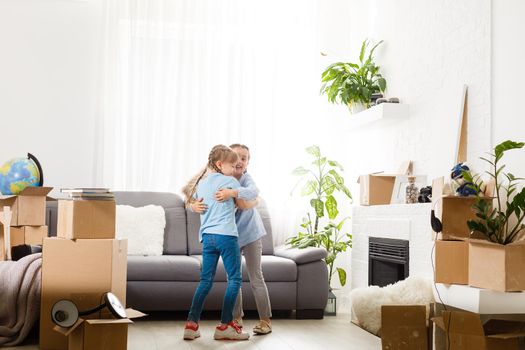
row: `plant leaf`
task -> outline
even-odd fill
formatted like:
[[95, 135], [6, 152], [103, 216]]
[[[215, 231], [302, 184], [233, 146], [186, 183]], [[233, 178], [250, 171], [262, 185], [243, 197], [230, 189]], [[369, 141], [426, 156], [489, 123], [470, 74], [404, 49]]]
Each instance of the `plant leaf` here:
[[346, 271], [342, 268], [338, 267], [337, 270], [339, 279], [341, 286], [344, 286], [346, 284], [347, 276]]
[[309, 170], [301, 166], [293, 170], [292, 174], [297, 176], [301, 176], [306, 174], [310, 171]]
[[316, 216], [320, 218], [323, 217], [324, 217], [324, 204], [321, 199], [315, 198], [310, 200], [310, 204], [315, 211], [316, 212]]
[[332, 195], [335, 189], [336, 189], [336, 185], [335, 181], [332, 177], [328, 176], [326, 176], [323, 178], [322, 185], [322, 189], [326, 194], [327, 195]]
[[514, 149], [522, 148], [525, 144], [525, 143], [521, 142], [516, 142], [509, 140], [508, 140], [498, 144], [495, 148], [495, 154], [496, 160], [502, 159], [501, 158], [506, 151]]
[[310, 195], [316, 191], [317, 189], [317, 181], [313, 180], [309, 180], [302, 189], [301, 192], [301, 196], [306, 196]]
[[328, 160], [328, 164], [333, 167], [338, 167], [341, 171], [345, 171], [344, 170], [341, 164], [336, 161], [332, 160]]
[[306, 150], [308, 153], [313, 155], [317, 157], [320, 157], [320, 150], [319, 146], [315, 145], [309, 146], [311, 147], [306, 148]]
[[338, 214], [339, 213], [337, 207], [337, 202], [333, 196], [331, 195], [329, 196], [327, 196], [325, 205], [327, 210], [328, 215], [331, 220], [335, 219], [335, 218]]

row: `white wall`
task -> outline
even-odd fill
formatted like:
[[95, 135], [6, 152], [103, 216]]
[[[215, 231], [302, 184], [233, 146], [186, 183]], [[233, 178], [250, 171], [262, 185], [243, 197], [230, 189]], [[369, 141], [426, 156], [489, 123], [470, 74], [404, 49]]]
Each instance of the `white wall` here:
[[[507, 139], [525, 142], [525, 114], [522, 110], [523, 92], [523, 86], [525, 82], [525, 71], [521, 68], [525, 60], [525, 42], [522, 37], [525, 32], [525, 24], [523, 20], [525, 16], [525, 2], [518, 0], [499, 0], [492, 2], [492, 90], [492, 115], [493, 141], [495, 145]], [[525, 177], [525, 150], [511, 151], [505, 156], [504, 161], [507, 165], [509, 171], [521, 177]]]
[[[360, 0], [348, 1], [351, 11], [348, 22], [350, 22], [352, 55], [344, 54], [346, 59], [357, 60], [359, 45], [363, 39], [384, 40], [384, 44], [377, 50], [376, 61], [381, 66], [388, 83], [387, 97], [396, 96], [410, 106], [410, 119], [393, 124], [373, 126], [340, 131], [341, 127], [333, 129], [338, 136], [338, 142], [327, 141], [327, 145], [340, 153], [340, 159], [347, 167], [352, 180], [358, 174], [382, 170], [389, 171], [396, 170], [401, 160], [410, 159], [415, 160], [415, 172], [433, 177], [447, 174], [454, 163], [454, 147], [458, 131], [450, 125], [459, 117], [461, 88], [463, 84], [469, 85], [469, 160], [477, 163], [477, 157], [491, 147], [490, 119], [491, 107], [491, 77], [490, 72], [491, 36], [490, 0], [449, 1], [379, 0], [364, 2]], [[322, 39], [346, 31], [349, 24], [343, 24], [338, 28], [333, 22], [328, 26], [322, 26], [321, 44], [327, 51], [344, 52], [332, 41]], [[335, 125], [341, 125], [341, 119], [351, 118], [345, 107], [325, 104], [323, 112], [328, 120]], [[323, 67], [334, 61], [326, 58]], [[348, 43], [344, 34], [342, 43]], [[337, 12], [338, 8], [334, 7], [331, 12]], [[330, 2], [335, 6], [340, 6], [334, 1]]]
[[96, 110], [97, 58], [100, 36], [102, 0], [79, 1], [71, 0], [1, 0], [0, 5], [0, 124], [1, 134], [0, 163], [14, 157], [24, 156], [28, 152], [35, 154], [43, 166], [46, 185], [59, 187], [70, 186], [91, 186], [93, 181], [94, 127]]

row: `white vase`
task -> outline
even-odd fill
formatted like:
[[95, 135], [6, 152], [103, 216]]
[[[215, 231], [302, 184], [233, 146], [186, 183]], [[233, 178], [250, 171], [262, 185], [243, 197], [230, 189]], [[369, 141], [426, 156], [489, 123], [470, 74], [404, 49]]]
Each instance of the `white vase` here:
[[366, 108], [365, 104], [361, 103], [352, 103], [348, 105], [351, 114], [356, 114], [366, 109]]

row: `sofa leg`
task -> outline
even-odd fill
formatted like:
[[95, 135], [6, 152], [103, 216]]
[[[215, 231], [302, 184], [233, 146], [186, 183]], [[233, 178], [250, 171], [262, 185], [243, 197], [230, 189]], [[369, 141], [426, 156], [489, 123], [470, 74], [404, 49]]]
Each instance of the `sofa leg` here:
[[323, 319], [324, 317], [324, 309], [305, 309], [301, 310], [296, 310], [296, 319]]

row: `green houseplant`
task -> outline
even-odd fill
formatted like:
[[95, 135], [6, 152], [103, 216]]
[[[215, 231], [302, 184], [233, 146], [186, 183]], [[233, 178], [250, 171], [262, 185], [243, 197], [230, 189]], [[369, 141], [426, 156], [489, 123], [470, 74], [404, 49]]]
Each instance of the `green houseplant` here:
[[[342, 235], [341, 231], [346, 218], [337, 223], [332, 222], [339, 215], [338, 204], [334, 196], [335, 193], [341, 193], [351, 200], [351, 193], [344, 183], [344, 178], [338, 173], [344, 169], [337, 161], [331, 160], [321, 155], [320, 148], [315, 145], [305, 149], [313, 158], [310, 168], [300, 166], [294, 170], [293, 174], [301, 177], [298, 183], [302, 183], [301, 195], [311, 198], [309, 202], [315, 214], [313, 222], [309, 212], [301, 225], [302, 231], [295, 236], [288, 239], [286, 243], [298, 248], [315, 247], [324, 247], [329, 254], [325, 260], [329, 268], [329, 284], [331, 283], [332, 277], [337, 270], [341, 286], [346, 284], [346, 271], [341, 268], [334, 269], [334, 263], [337, 255], [352, 246], [352, 236], [347, 233]], [[325, 210], [329, 221], [323, 228], [319, 229], [320, 221], [325, 215]]]
[[366, 108], [369, 108], [372, 94], [377, 93], [381, 93], [385, 91], [387, 83], [385, 79], [379, 72], [379, 66], [375, 64], [373, 57], [374, 50], [384, 41], [375, 44], [366, 56], [366, 52], [370, 41], [366, 40], [362, 42], [359, 58], [359, 63], [343, 62], [339, 62], [329, 65], [322, 74], [322, 81], [321, 94], [326, 94], [330, 103], [338, 103], [346, 105], [353, 111], [357, 105], [362, 105]]
[[[525, 218], [525, 187], [518, 191], [518, 184], [525, 179], [516, 177], [511, 173], [504, 171], [505, 165], [500, 163], [506, 151], [523, 148], [525, 143], [506, 140], [495, 147], [489, 158], [480, 158], [490, 165], [490, 170], [486, 172], [494, 183], [495, 187], [495, 203], [494, 208], [489, 201], [478, 195], [478, 199], [473, 206], [477, 219], [468, 221], [467, 224], [471, 231], [481, 233], [490, 241], [504, 245], [511, 243], [516, 240], [525, 229], [523, 222]], [[467, 172], [463, 172], [464, 178], [471, 183], [475, 190], [479, 193], [484, 184], [480, 176], [473, 176]]]

